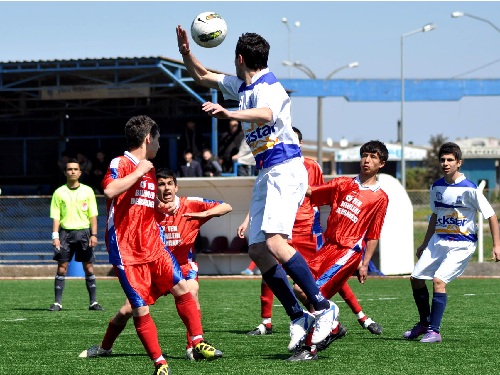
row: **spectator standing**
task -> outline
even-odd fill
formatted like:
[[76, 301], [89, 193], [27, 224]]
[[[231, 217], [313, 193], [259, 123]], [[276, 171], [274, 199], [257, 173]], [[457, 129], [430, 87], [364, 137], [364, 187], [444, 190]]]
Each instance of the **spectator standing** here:
[[238, 163], [237, 170], [237, 176], [251, 176], [255, 174], [251, 171], [256, 164], [255, 159], [249, 146], [247, 143], [245, 137], [241, 141], [238, 153], [233, 156], [233, 161], [236, 161]]
[[202, 155], [201, 167], [203, 176], [206, 177], [216, 177], [221, 175], [222, 168], [218, 161], [213, 158], [212, 152], [208, 149], [204, 149]]
[[185, 127], [180, 137], [179, 142], [178, 148], [181, 157], [186, 150], [190, 150], [195, 160], [200, 161], [201, 159], [201, 152], [204, 146], [202, 135], [197, 128], [195, 122], [190, 120], [186, 122]]
[[102, 306], [96, 301], [96, 280], [93, 269], [94, 249], [98, 242], [97, 235], [97, 221], [98, 211], [94, 192], [90, 187], [79, 182], [79, 178], [82, 174], [79, 163], [76, 159], [68, 159], [64, 173], [67, 179], [67, 183], [56, 190], [51, 198], [50, 215], [53, 221], [52, 230], [52, 238], [54, 249], [54, 258], [58, 263], [54, 286], [55, 296], [55, 302], [50, 306], [49, 311], [62, 311], [62, 297], [65, 286], [65, 279], [69, 262], [75, 255], [75, 261], [81, 262], [85, 273], [85, 279], [90, 301], [89, 310], [103, 310]]
[[104, 152], [102, 150], [98, 150], [96, 154], [95, 160], [92, 164], [93, 168], [91, 176], [92, 178], [92, 186], [96, 194], [103, 194], [101, 184], [109, 163]]
[[185, 163], [180, 166], [179, 175], [181, 177], [202, 177], [202, 171], [201, 166], [199, 162], [193, 159], [193, 153], [188, 148], [184, 153], [184, 157]]
[[90, 185], [92, 182], [92, 163], [90, 160], [83, 151], [79, 151], [78, 153], [77, 151], [76, 157], [80, 165], [81, 173], [81, 179], [80, 177], [81, 182]]
[[228, 126], [228, 131], [222, 134], [219, 144], [218, 154], [219, 158], [219, 163], [221, 164], [223, 172], [228, 173], [233, 173], [233, 168], [234, 164], [233, 160], [233, 156], [238, 153], [241, 142], [244, 136], [241, 126], [238, 121], [234, 120], [230, 120]]

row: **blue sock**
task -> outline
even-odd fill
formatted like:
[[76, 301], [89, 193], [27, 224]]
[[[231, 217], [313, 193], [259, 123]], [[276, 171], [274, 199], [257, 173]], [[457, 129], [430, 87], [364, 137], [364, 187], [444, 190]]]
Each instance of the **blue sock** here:
[[447, 293], [436, 293], [436, 291], [433, 295], [431, 312], [430, 317], [430, 323], [429, 328], [434, 331], [440, 333], [440, 326], [441, 322], [447, 302]]
[[329, 302], [323, 296], [320, 292], [318, 287], [304, 258], [297, 252], [286, 262], [283, 263], [283, 267], [295, 283], [300, 287], [307, 297], [309, 301], [314, 307], [315, 310], [319, 310], [328, 309], [330, 306]]
[[277, 264], [271, 268], [266, 272], [262, 274], [262, 277], [283, 306], [288, 316], [293, 320], [303, 315], [303, 310], [294, 294], [286, 274], [281, 265]]
[[426, 285], [422, 288], [416, 289], [413, 290], [413, 295], [419, 314], [420, 319], [420, 323], [424, 325], [428, 325], [429, 323], [430, 312], [429, 293]]

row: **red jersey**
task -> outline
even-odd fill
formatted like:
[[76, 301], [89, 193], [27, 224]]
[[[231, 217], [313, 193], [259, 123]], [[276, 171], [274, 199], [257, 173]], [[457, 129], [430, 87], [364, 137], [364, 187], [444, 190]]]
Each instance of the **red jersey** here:
[[[157, 183], [154, 167], [148, 173], [144, 175], [129, 189], [113, 199], [107, 201], [108, 213], [106, 233], [106, 242], [109, 254], [109, 262], [114, 265], [128, 265], [148, 263], [156, 259], [165, 252], [165, 247], [160, 238], [160, 231], [155, 219], [155, 203], [157, 191]], [[139, 160], [126, 151], [125, 155], [113, 159], [110, 164], [102, 183], [103, 189], [115, 179], [122, 178], [135, 171]]]
[[[302, 204], [299, 208], [297, 212], [292, 234], [292, 238], [297, 235], [317, 234], [321, 233], [321, 228], [319, 220], [319, 211], [315, 212], [311, 203], [310, 198], [306, 196]], [[320, 166], [315, 160], [308, 158], [304, 158], [304, 162], [308, 175], [308, 185], [311, 186], [323, 185], [324, 181], [323, 174]]]
[[178, 209], [176, 214], [172, 215], [156, 212], [156, 219], [163, 232], [164, 242], [170, 251], [175, 257], [181, 266], [193, 260], [194, 248], [194, 243], [202, 225], [207, 222], [210, 218], [195, 219], [182, 216], [186, 213], [206, 211], [223, 203], [222, 201], [207, 200], [207, 199], [195, 197], [176, 197], [175, 202]]
[[328, 218], [325, 234], [326, 243], [342, 248], [354, 249], [358, 251], [364, 250], [363, 239], [370, 240], [379, 239], [388, 204], [388, 197], [378, 184], [366, 187], [362, 186], [358, 178], [338, 177], [324, 185], [312, 188], [311, 202], [316, 206], [331, 205], [331, 211]]

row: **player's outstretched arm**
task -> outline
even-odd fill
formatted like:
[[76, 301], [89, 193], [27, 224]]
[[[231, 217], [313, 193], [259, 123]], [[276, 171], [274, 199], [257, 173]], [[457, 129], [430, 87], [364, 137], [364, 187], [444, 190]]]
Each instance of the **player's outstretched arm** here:
[[201, 212], [192, 212], [186, 213], [181, 216], [186, 217], [188, 217], [196, 219], [197, 218], [208, 218], [219, 217], [224, 215], [232, 211], [232, 206], [226, 203], [222, 203], [208, 210]]
[[185, 66], [189, 73], [196, 83], [205, 87], [216, 89], [219, 89], [218, 82], [218, 74], [209, 71], [195, 58], [190, 49], [189, 38], [185, 29], [183, 29], [181, 25], [178, 25], [176, 30], [179, 52], [182, 55]]

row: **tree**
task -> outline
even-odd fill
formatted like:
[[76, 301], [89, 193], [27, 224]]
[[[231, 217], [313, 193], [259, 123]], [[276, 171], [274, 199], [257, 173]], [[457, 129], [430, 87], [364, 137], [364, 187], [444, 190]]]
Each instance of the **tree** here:
[[413, 167], [415, 168], [410, 168], [406, 170], [406, 186], [407, 190], [420, 190], [429, 189], [429, 186], [427, 182], [427, 169], [422, 167]]
[[425, 178], [426, 188], [428, 188], [431, 184], [442, 176], [442, 171], [440, 165], [438, 161], [439, 148], [443, 143], [447, 142], [447, 138], [440, 134], [435, 136], [431, 136], [430, 141], [431, 149], [428, 151], [427, 156], [423, 161], [423, 165], [427, 172]]

